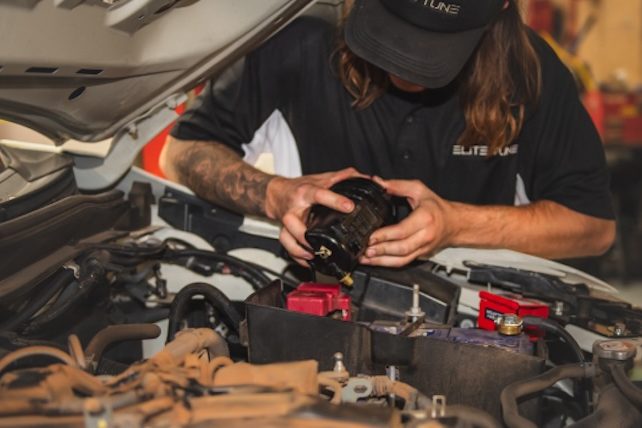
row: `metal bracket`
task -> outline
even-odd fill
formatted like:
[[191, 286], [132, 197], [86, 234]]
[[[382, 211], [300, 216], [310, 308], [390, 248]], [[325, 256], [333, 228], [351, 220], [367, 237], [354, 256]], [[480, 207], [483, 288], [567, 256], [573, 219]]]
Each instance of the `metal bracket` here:
[[369, 397], [372, 393], [373, 389], [373, 383], [371, 377], [353, 377], [348, 380], [347, 384], [343, 387], [342, 392], [342, 402], [356, 403], [360, 398], [365, 398]]
[[70, 261], [64, 264], [63, 263], [63, 268], [67, 269], [72, 271], [75, 278], [75, 279], [79, 279], [80, 277], [80, 266], [76, 263], [74, 261]]
[[442, 395], [433, 395], [432, 399], [431, 417], [434, 419], [437, 418], [442, 418], [446, 416], [446, 396]]

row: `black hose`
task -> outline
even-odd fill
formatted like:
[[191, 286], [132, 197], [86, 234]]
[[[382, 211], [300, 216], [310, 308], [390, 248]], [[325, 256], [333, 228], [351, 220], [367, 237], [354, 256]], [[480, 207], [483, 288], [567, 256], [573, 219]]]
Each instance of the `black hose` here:
[[563, 340], [570, 348], [575, 355], [578, 363], [585, 363], [586, 361], [584, 354], [576, 340], [558, 323], [552, 320], [541, 318], [528, 316], [523, 318], [524, 327], [538, 327], [563, 339]]
[[233, 330], [238, 333], [240, 328], [241, 316], [236, 309], [231, 301], [219, 290], [210, 284], [202, 283], [193, 283], [181, 289], [174, 298], [170, 308], [167, 343], [173, 340], [180, 327], [180, 323], [186, 314], [189, 303], [194, 296], [201, 296], [217, 310], [228, 326]]
[[[168, 250], [165, 255], [164, 260], [176, 262], [181, 259], [188, 259], [187, 261], [180, 263], [184, 266], [191, 269], [189, 265], [189, 259], [201, 259], [222, 263], [226, 265], [231, 269], [231, 273], [244, 279], [256, 290], [263, 288], [273, 282], [270, 278], [250, 263], [236, 257], [212, 251], [189, 249], [187, 250]], [[208, 274], [214, 273], [213, 271]]]
[[259, 270], [263, 272], [271, 275], [281, 280], [285, 286], [294, 289], [299, 285], [299, 282], [294, 280], [290, 278], [286, 275], [282, 273], [277, 272], [273, 270], [256, 263], [252, 262], [246, 262], [249, 264]]
[[592, 377], [596, 374], [594, 368], [591, 364], [571, 364], [556, 367], [538, 376], [528, 379], [518, 381], [511, 384], [503, 389], [500, 398], [502, 409], [502, 414], [505, 424], [510, 428], [537, 428], [534, 423], [519, 414], [518, 401], [521, 398], [542, 391], [563, 379], [584, 379]]
[[18, 314], [0, 326], [0, 330], [11, 331], [17, 328], [32, 317], [36, 313], [64, 287], [73, 281], [73, 272], [64, 268], [55, 273], [54, 275], [41, 283], [37, 289], [39, 294], [35, 295], [33, 299], [29, 301], [26, 307]]
[[568, 426], [568, 428], [584, 428], [607, 427], [642, 427], [642, 415], [624, 396], [614, 383], [609, 385], [600, 387], [600, 392], [599, 397], [595, 411], [586, 417]]
[[628, 377], [622, 364], [608, 364], [607, 366], [615, 384], [620, 391], [638, 410], [642, 410], [642, 390], [635, 385]]
[[[567, 330], [560, 324], [552, 320], [548, 319], [527, 316], [522, 319], [525, 327], [537, 327], [563, 340], [575, 356], [578, 362], [582, 364], [586, 362], [585, 355], [577, 342]], [[591, 413], [591, 403], [592, 399], [591, 395], [590, 388], [586, 381], [584, 380], [575, 383], [574, 388], [574, 393], [582, 407], [584, 415]]]
[[68, 311], [70, 307], [86, 296], [100, 284], [105, 281], [105, 271], [101, 263], [95, 259], [90, 259], [81, 266], [81, 271], [78, 288], [78, 291], [71, 296], [66, 300], [62, 302], [57, 302], [57, 305], [39, 315], [34, 319], [23, 329], [22, 334], [31, 334], [41, 329], [46, 325]]

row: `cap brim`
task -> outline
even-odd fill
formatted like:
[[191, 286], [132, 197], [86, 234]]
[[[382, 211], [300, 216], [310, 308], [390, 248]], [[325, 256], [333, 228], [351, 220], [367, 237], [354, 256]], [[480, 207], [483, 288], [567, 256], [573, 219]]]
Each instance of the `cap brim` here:
[[389, 12], [379, 0], [356, 0], [345, 27], [345, 40], [351, 51], [356, 55], [384, 70], [410, 82], [429, 88], [441, 88], [451, 83], [461, 71], [475, 49], [486, 29], [485, 27], [459, 32], [448, 33], [444, 32], [432, 32], [409, 23]]

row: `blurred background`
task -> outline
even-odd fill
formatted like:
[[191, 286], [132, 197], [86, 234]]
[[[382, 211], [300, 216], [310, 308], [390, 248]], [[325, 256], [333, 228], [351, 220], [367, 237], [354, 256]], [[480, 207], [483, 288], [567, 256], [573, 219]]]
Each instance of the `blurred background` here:
[[618, 220], [617, 243], [606, 256], [593, 260], [576, 261], [577, 266], [589, 272], [612, 282], [638, 302], [642, 303], [642, 223], [641, 219], [642, 189], [642, 0], [528, 0], [525, 12], [528, 24], [547, 39], [574, 74], [585, 105], [603, 139], [611, 176], [611, 184]]

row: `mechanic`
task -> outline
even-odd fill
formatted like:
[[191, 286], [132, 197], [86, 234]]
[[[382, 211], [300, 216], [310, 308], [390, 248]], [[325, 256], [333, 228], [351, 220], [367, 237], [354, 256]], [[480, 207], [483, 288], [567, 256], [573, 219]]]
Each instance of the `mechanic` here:
[[[179, 120], [161, 156], [161, 167], [168, 178], [183, 183], [204, 199], [244, 214], [264, 216], [282, 222], [281, 243], [301, 265], [314, 256], [305, 248], [305, 214], [313, 203], [349, 213], [354, 203], [327, 189], [334, 183], [361, 173], [373, 177], [392, 194], [407, 198], [414, 211], [399, 223], [374, 232], [362, 263], [383, 266], [401, 266], [445, 247], [507, 248], [549, 258], [566, 258], [602, 254], [613, 244], [615, 231], [607, 171], [600, 139], [580, 101], [573, 78], [546, 43], [526, 27], [521, 18], [518, 0], [355, 0], [340, 32], [313, 17], [296, 20], [208, 87], [197, 105]], [[261, 152], [273, 152], [277, 176], [264, 173], [251, 166]]]

